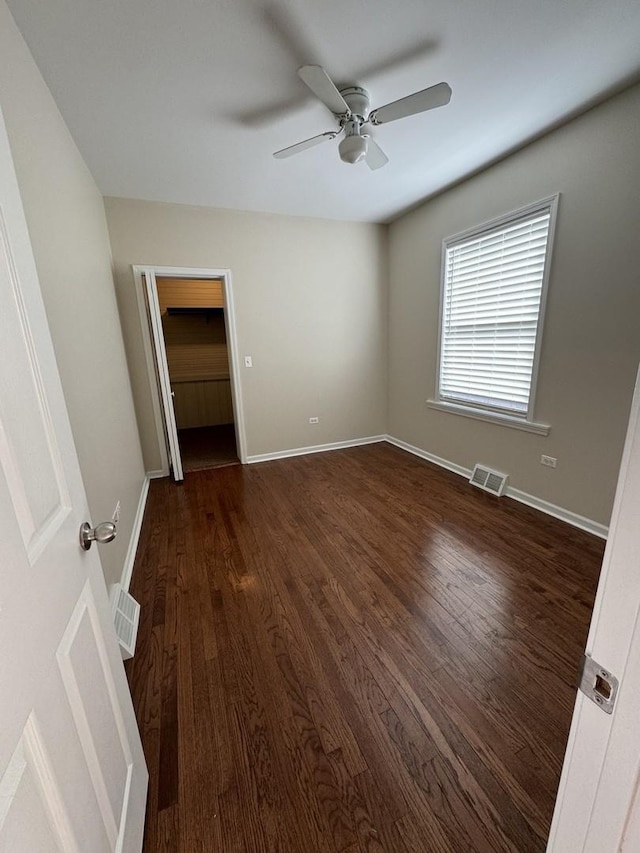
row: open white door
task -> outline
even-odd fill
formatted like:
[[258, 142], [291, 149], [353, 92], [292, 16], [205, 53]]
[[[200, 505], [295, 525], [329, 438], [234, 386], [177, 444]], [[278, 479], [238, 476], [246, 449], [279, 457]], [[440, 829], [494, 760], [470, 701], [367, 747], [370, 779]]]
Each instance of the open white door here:
[[56, 364], [4, 123], [0, 116], [0, 491], [0, 853], [137, 853], [141, 851], [147, 782], [147, 773], [129, 691], [110, 615], [107, 595], [96, 546], [87, 553], [79, 547], [79, 525], [88, 519], [88, 509]]
[[554, 853], [640, 851], [640, 462], [640, 379], [636, 386], [609, 534], [586, 650], [595, 661], [620, 680], [620, 684], [612, 715], [607, 714], [580, 691], [577, 697], [548, 847]]
[[184, 479], [172, 391], [162, 325], [155, 272], [153, 268], [146, 268], [142, 273], [145, 284], [147, 301], [149, 310], [148, 314], [151, 326], [155, 362], [160, 389], [169, 454], [169, 460], [173, 476], [175, 481], [180, 481]]

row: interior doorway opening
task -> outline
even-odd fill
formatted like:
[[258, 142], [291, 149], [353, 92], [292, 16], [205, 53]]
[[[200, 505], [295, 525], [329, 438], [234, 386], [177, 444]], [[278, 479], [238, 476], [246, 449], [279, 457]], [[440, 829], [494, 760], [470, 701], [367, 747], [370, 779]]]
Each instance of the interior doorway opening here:
[[239, 464], [236, 441], [225, 317], [223, 282], [219, 279], [177, 279], [172, 277], [156, 276], [156, 283], [182, 466], [184, 472], [199, 470], [231, 464]]
[[246, 462], [242, 405], [237, 365], [238, 361], [230, 270], [197, 270], [186, 268], [134, 267], [140, 309], [145, 318], [143, 335], [152, 390], [157, 431], [162, 459], [162, 474], [171, 473], [176, 481], [182, 480], [186, 472]]

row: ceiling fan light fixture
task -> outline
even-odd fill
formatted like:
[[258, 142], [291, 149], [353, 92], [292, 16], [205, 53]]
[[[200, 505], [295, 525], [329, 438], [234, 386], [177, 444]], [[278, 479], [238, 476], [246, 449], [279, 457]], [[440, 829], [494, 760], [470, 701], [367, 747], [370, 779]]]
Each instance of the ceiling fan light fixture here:
[[366, 157], [368, 148], [368, 139], [358, 134], [345, 136], [339, 144], [339, 154], [342, 161], [349, 164], [354, 164], [360, 162]]

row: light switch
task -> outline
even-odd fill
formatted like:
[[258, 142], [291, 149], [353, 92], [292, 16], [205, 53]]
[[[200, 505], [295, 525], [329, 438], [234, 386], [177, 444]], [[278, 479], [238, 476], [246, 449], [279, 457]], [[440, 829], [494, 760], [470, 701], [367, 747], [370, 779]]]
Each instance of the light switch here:
[[252, 357], [250, 356], [245, 356], [244, 359], [244, 365], [246, 368], [250, 368], [253, 366], [252, 363]]

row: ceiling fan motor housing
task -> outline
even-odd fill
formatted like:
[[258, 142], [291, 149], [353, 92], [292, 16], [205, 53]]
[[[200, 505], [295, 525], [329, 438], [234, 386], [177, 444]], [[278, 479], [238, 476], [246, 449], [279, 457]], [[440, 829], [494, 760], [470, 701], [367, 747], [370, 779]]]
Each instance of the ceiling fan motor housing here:
[[342, 161], [351, 164], [358, 163], [366, 157], [368, 146], [368, 139], [361, 135], [361, 129], [366, 120], [370, 105], [369, 93], [361, 87], [351, 86], [339, 91], [351, 111], [351, 115], [343, 117], [341, 122], [345, 135], [339, 145], [339, 154]]
[[340, 90], [340, 93], [350, 109], [352, 114], [360, 118], [364, 121], [367, 118], [370, 106], [370, 97], [368, 92], [363, 88], [355, 86], [351, 86]]

